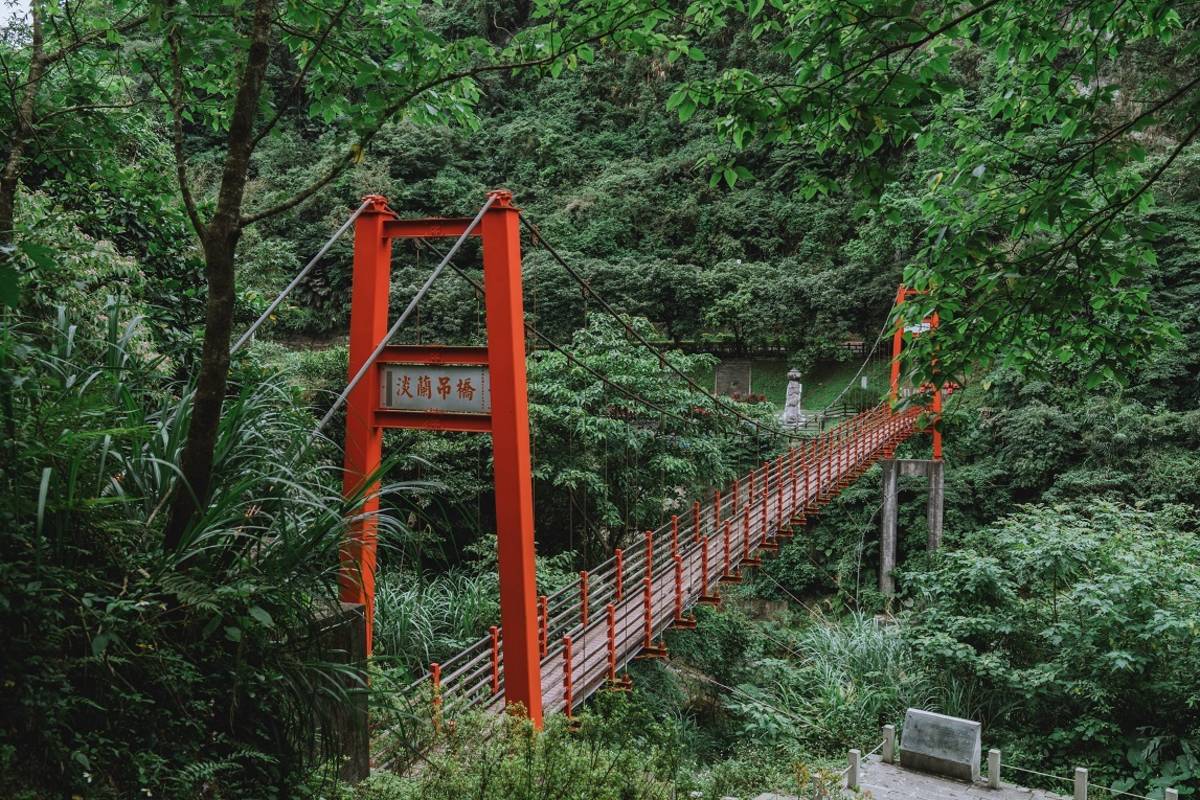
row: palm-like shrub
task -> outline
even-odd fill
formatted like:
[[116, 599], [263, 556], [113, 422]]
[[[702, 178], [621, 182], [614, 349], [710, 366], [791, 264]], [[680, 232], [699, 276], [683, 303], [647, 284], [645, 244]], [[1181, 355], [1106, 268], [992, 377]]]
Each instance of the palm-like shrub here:
[[362, 689], [343, 655], [330, 651], [321, 624], [337, 606], [335, 575], [348, 510], [335, 475], [315, 464], [306, 446], [312, 420], [280, 379], [251, 375], [235, 390], [220, 425], [213, 499], [178, 552], [163, 552], [161, 527], [186, 424], [187, 392], [166, 383], [153, 359], [137, 356], [127, 347], [139, 322], [121, 326], [114, 306], [102, 341], [85, 340], [64, 317], [48, 327], [30, 321], [6, 326], [3, 342], [4, 488], [0, 508], [0, 675], [0, 788], [28, 787], [52, 794], [257, 797], [287, 794], [336, 744], [328, 734], [330, 710], [350, 692]]

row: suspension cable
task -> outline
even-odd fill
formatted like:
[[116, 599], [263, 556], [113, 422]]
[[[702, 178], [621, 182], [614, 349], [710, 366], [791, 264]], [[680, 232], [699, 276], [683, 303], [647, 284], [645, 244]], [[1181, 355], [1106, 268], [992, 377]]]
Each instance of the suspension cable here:
[[[561, 355], [571, 364], [580, 368], [605, 385], [622, 394], [629, 399], [658, 413], [666, 415], [689, 425], [692, 421], [649, 400], [638, 393], [616, 383], [600, 372], [580, 360], [569, 351], [526, 321], [523, 324], [527, 332], [534, 336], [546, 346]], [[478, 299], [484, 299], [485, 295], [483, 287], [463, 269], [452, 263], [449, 267], [473, 288]], [[437, 249], [426, 240], [422, 239], [423, 243], [437, 255]], [[745, 435], [742, 431], [737, 433]]]
[[876, 339], [856, 373], [833, 400], [826, 404], [821, 413], [826, 412], [838, 402], [858, 379], [866, 368], [882, 340], [886, 331], [890, 328], [891, 316], [890, 312], [885, 318], [883, 325]]
[[389, 329], [333, 404], [311, 433], [310, 440], [320, 432], [346, 400], [351, 392], [374, 365], [376, 360], [386, 347], [391, 339], [408, 318], [482, 219], [484, 215], [496, 200], [495, 196], [489, 196], [485, 203], [411, 300], [405, 310]]
[[364, 201], [352, 215], [342, 224], [292, 280], [277, 296], [234, 344], [230, 351], [230, 355], [234, 354], [252, 337], [255, 332], [273, 313], [282, 302], [328, 251], [340, 238], [366, 209], [369, 205], [369, 201]]
[[637, 332], [604, 298], [600, 296], [580, 274], [572, 268], [545, 239], [535, 226], [521, 213], [518, 218], [532, 236], [551, 256], [580, 286], [584, 292], [596, 300], [606, 312], [621, 324], [627, 334], [658, 357], [660, 364], [675, 373], [713, 404], [714, 408], [730, 413], [742, 421], [768, 433], [794, 440], [807, 438], [766, 425], [746, 415], [734, 407], [723, 402], [680, 369], [666, 360], [662, 352]]

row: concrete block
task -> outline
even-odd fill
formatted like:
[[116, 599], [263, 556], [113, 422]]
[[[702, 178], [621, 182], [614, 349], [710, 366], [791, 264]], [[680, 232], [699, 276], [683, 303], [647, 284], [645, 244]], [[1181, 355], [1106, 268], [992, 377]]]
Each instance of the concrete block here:
[[895, 747], [896, 735], [895, 726], [889, 724], [883, 726], [882, 730], [883, 738], [881, 754], [881, 760], [886, 763], [891, 764], [895, 762]]
[[967, 781], [977, 781], [980, 777], [981, 745], [981, 723], [911, 708], [906, 713], [900, 749], [900, 765], [909, 769], [943, 775]]

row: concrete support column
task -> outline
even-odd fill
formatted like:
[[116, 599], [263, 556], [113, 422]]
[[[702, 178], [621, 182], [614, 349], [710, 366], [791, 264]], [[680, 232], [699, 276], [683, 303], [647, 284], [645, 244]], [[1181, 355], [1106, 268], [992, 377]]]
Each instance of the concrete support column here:
[[881, 528], [879, 580], [879, 590], [886, 598], [895, 594], [895, 585], [892, 573], [896, 565], [897, 543], [898, 481], [899, 470], [897, 461], [893, 459], [881, 461], [883, 498]]
[[937, 550], [940, 546], [942, 537], [943, 525], [944, 493], [944, 463], [941, 459], [928, 462], [928, 472], [929, 482], [927, 512], [928, 534], [927, 549], [931, 552]]

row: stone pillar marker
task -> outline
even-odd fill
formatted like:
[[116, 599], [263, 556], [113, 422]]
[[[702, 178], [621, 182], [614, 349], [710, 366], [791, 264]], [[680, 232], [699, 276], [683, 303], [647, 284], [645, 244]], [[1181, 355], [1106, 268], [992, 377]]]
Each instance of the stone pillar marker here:
[[999, 789], [1001, 778], [1001, 752], [997, 749], [990, 749], [988, 752], [988, 784], [990, 789]]
[[801, 380], [802, 376], [799, 370], [792, 369], [787, 373], [788, 382], [786, 391], [785, 406], [782, 419], [783, 426], [791, 427], [803, 425], [805, 420], [802, 410], [802, 385]]

